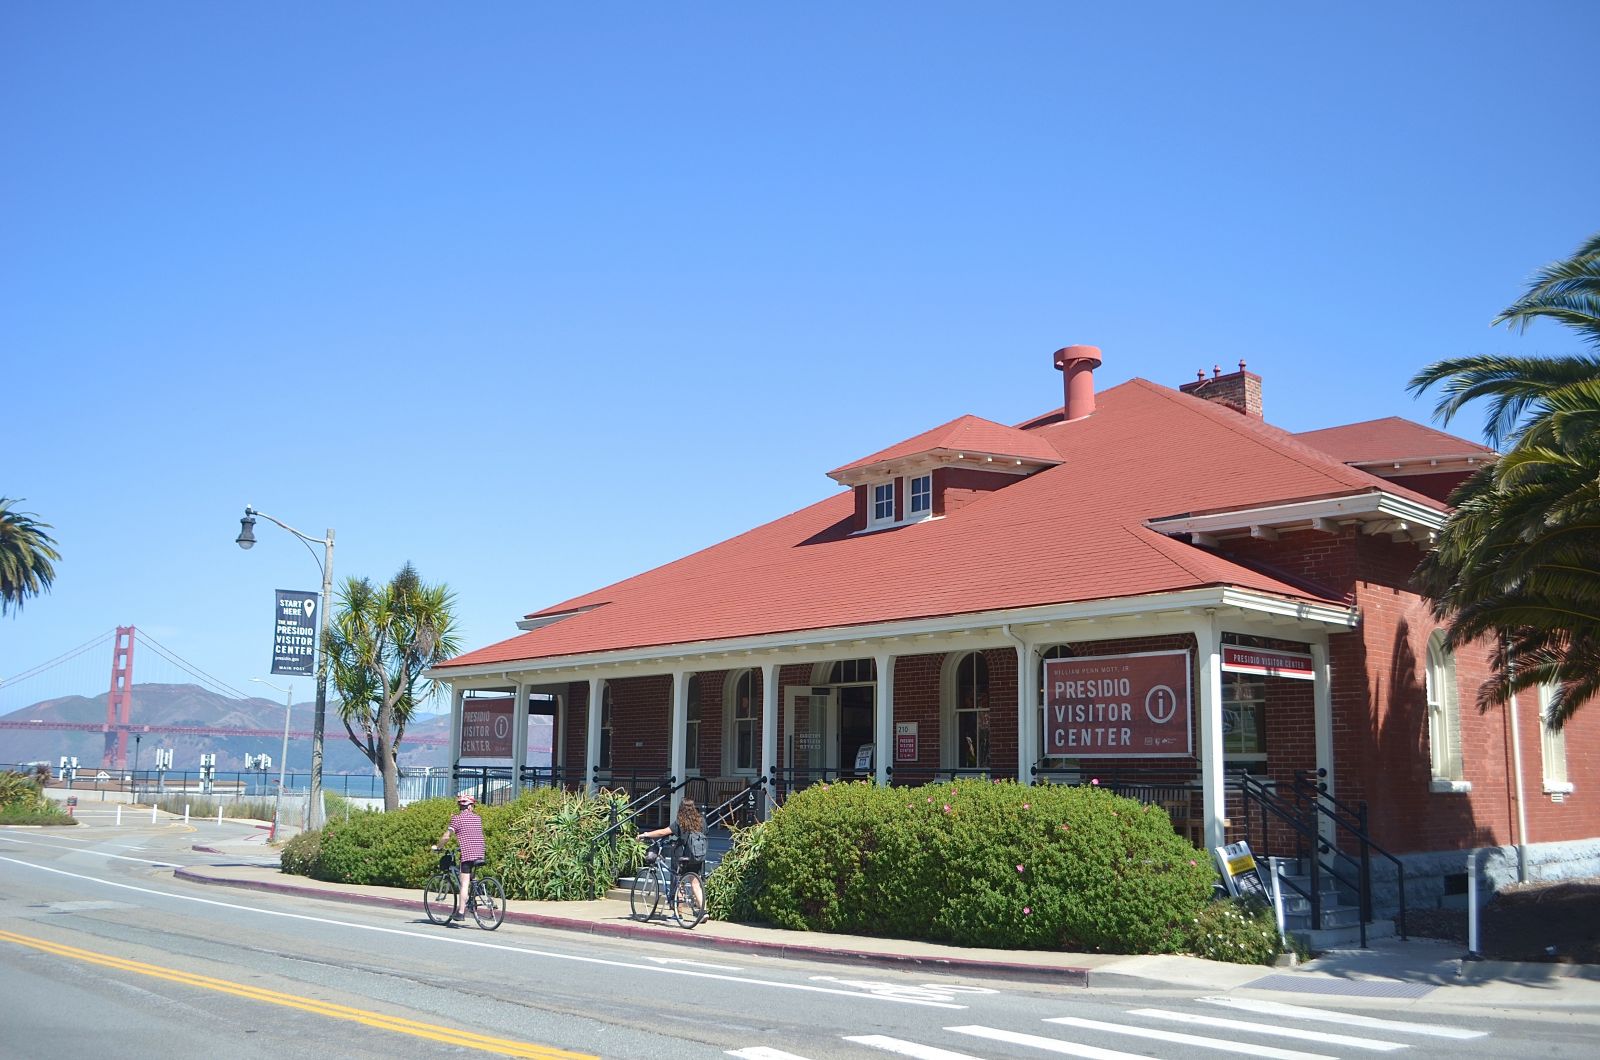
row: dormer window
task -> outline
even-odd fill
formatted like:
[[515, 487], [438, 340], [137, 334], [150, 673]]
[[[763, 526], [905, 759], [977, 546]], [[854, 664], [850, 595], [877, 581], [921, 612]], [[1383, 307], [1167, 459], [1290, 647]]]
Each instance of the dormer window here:
[[920, 518], [931, 514], [932, 508], [932, 473], [921, 475], [910, 479], [910, 494], [909, 517], [914, 518]]
[[893, 522], [895, 514], [895, 492], [894, 481], [885, 483], [875, 484], [872, 488], [873, 501], [872, 518], [873, 523]]

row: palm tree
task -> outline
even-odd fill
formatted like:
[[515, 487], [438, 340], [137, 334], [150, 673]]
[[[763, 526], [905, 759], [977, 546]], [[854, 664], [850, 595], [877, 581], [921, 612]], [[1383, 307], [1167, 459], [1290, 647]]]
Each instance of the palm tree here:
[[12, 512], [12, 505], [21, 502], [0, 496], [0, 616], [11, 610], [20, 611], [26, 599], [48, 591], [52, 584], [55, 573], [53, 564], [60, 559], [53, 540], [45, 531], [53, 528], [48, 524], [37, 522], [34, 513]]
[[348, 578], [338, 594], [338, 609], [330, 624], [324, 644], [333, 680], [342, 700], [338, 711], [352, 742], [379, 769], [384, 781], [385, 809], [398, 809], [398, 749], [417, 704], [433, 693], [435, 683], [421, 676], [425, 670], [459, 651], [453, 612], [454, 597], [445, 585], [426, 585], [409, 562], [389, 582], [377, 587], [366, 579]]
[[1440, 619], [1448, 622], [1447, 637], [1452, 648], [1489, 636], [1502, 641], [1491, 680], [1478, 691], [1480, 709], [1502, 701], [1512, 692], [1545, 684], [1554, 687], [1549, 721], [1557, 729], [1600, 691], [1600, 236], [1594, 237], [1569, 258], [1540, 270], [1528, 292], [1493, 321], [1520, 329], [1542, 318], [1570, 327], [1597, 353], [1553, 358], [1482, 355], [1444, 360], [1421, 371], [1409, 384], [1413, 393], [1444, 384], [1435, 418], [1447, 423], [1465, 404], [1482, 397], [1490, 401], [1485, 433], [1493, 445], [1511, 444], [1505, 454], [1464, 483], [1451, 499], [1454, 506], [1436, 548], [1418, 569], [1418, 579]]

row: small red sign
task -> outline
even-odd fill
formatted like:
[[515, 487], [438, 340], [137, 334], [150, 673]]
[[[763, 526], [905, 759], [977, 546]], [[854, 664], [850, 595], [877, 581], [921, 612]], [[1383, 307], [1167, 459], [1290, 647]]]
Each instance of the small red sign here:
[[1305, 680], [1315, 680], [1312, 655], [1302, 653], [1224, 644], [1222, 648], [1222, 671]]
[[1189, 652], [1181, 650], [1113, 656], [1058, 659], [1045, 661], [1045, 755], [1080, 758], [1184, 757], [1192, 754], [1191, 702]]

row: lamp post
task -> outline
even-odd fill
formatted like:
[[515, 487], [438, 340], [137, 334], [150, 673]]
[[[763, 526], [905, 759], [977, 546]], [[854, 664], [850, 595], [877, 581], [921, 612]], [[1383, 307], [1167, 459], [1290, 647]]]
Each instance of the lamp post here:
[[292, 683], [286, 688], [278, 686], [273, 683], [260, 678], [251, 678], [253, 682], [263, 684], [285, 694], [286, 698], [285, 720], [282, 753], [280, 759], [280, 771], [277, 796], [275, 803], [272, 827], [269, 840], [274, 841], [280, 826], [282, 801], [285, 784], [287, 757], [290, 727], [290, 717], [292, 709]]
[[139, 752], [142, 733], [135, 732], [135, 741], [136, 749], [132, 781], [133, 802], [137, 804], [138, 794], [138, 774]]
[[256, 543], [253, 529], [256, 516], [264, 518], [291, 533], [305, 543], [315, 559], [317, 554], [310, 547], [313, 542], [324, 545], [324, 558], [318, 562], [322, 572], [321, 615], [317, 647], [316, 691], [311, 752], [308, 823], [313, 830], [321, 825], [321, 805], [324, 735], [327, 695], [327, 677], [328, 663], [325, 646], [329, 620], [328, 611], [331, 595], [334, 530], [330, 527], [322, 539], [308, 535], [267, 514], [247, 505], [241, 521], [241, 530], [236, 542], [242, 549], [250, 549]]

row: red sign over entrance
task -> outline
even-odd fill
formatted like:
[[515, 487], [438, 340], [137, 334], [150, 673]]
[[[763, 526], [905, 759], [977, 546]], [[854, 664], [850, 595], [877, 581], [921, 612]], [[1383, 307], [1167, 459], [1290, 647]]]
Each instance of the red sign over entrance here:
[[464, 699], [462, 703], [463, 713], [460, 758], [462, 764], [486, 764], [509, 763], [513, 756], [513, 735], [512, 726], [513, 700], [508, 697], [488, 699]]
[[1115, 656], [1045, 660], [1044, 754], [1078, 758], [1144, 758], [1189, 756], [1192, 752], [1191, 698], [1189, 652], [1181, 650]]
[[1222, 671], [1307, 680], [1314, 680], [1313, 658], [1310, 654], [1224, 644], [1222, 648]]

